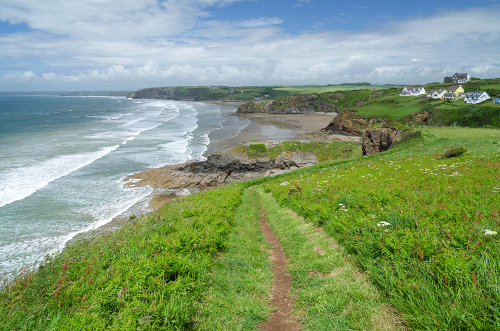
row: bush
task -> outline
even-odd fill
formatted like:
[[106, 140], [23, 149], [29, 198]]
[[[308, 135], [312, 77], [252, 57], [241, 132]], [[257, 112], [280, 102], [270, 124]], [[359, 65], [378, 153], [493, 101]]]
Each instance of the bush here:
[[265, 144], [251, 144], [248, 149], [248, 151], [252, 154], [261, 154], [266, 152]]
[[449, 158], [456, 157], [463, 155], [466, 151], [467, 150], [463, 147], [457, 147], [449, 150], [441, 157], [445, 158]]

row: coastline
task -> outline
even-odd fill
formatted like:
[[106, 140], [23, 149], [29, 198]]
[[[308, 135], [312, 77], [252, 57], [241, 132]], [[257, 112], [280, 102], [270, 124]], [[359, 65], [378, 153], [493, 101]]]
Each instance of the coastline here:
[[[209, 102], [227, 108], [222, 112], [230, 116], [239, 116], [250, 120], [249, 125], [244, 128], [235, 136], [215, 142], [210, 142], [204, 155], [220, 150], [232, 148], [250, 141], [267, 141], [271, 140], [278, 141], [298, 140], [304, 142], [316, 140], [323, 141], [356, 141], [351, 137], [326, 135], [318, 132], [332, 121], [336, 114], [264, 114], [260, 113], [248, 114], [235, 114], [234, 112], [239, 103], [231, 103]], [[123, 226], [134, 221], [130, 214], [140, 217], [149, 214], [173, 200], [186, 195], [186, 189], [166, 190], [162, 193], [156, 193], [149, 198], [149, 202], [142, 201], [130, 208], [125, 212], [115, 217], [110, 221], [99, 227], [76, 235], [66, 243], [66, 247], [81, 239], [96, 237], [119, 229]], [[146, 170], [150, 172], [161, 173], [162, 169], [178, 167], [183, 164], [177, 164]], [[190, 194], [199, 190], [193, 188], [187, 190]], [[138, 175], [147, 171], [131, 175]]]

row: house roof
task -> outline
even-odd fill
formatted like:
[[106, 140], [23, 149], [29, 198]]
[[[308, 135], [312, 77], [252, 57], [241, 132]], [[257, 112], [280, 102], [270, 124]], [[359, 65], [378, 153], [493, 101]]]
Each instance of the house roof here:
[[422, 87], [407, 86], [405, 87], [408, 92], [417, 92], [421, 90], [422, 89], [424, 88]]
[[461, 86], [451, 86], [446, 90], [451, 91], [455, 91]]
[[469, 97], [478, 97], [487, 92], [483, 91], [473, 91], [471, 92], [467, 92], [466, 96]]
[[430, 94], [437, 92], [438, 93], [441, 93], [446, 90], [442, 89], [434, 89], [436, 90], [432, 90], [427, 93]]
[[468, 74], [469, 73], [455, 73], [455, 77], [456, 76], [463, 78], [467, 78]]

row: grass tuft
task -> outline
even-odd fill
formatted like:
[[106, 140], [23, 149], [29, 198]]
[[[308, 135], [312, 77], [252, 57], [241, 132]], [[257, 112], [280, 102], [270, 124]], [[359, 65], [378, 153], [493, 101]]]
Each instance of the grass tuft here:
[[457, 147], [450, 149], [444, 153], [442, 157], [445, 158], [451, 158], [460, 156], [466, 153], [466, 148], [462, 147]]

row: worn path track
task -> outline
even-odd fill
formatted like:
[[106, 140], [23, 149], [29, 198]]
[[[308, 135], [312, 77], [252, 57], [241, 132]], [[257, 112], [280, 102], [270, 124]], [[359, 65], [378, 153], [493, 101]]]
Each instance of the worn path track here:
[[302, 329], [302, 324], [298, 322], [297, 317], [291, 314], [294, 307], [295, 299], [291, 294], [291, 287], [292, 277], [287, 272], [287, 268], [288, 260], [285, 255], [278, 237], [272, 230], [267, 222], [265, 210], [261, 208], [260, 213], [260, 229], [271, 246], [270, 258], [273, 265], [274, 280], [273, 287], [270, 294], [272, 306], [276, 309], [268, 321], [261, 323], [259, 329], [263, 331], [282, 330], [293, 331]]

